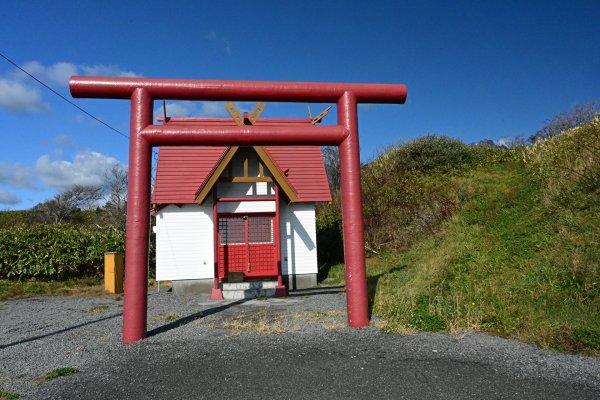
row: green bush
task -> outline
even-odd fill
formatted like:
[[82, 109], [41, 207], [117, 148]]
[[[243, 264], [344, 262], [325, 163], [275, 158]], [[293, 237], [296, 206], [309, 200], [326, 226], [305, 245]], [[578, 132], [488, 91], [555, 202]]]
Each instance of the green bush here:
[[32, 220], [31, 212], [28, 210], [19, 210], [17, 211], [0, 211], [0, 229], [12, 228], [20, 226], [30, 225]]
[[[460, 206], [468, 191], [462, 176], [468, 171], [479, 165], [505, 162], [514, 158], [516, 151], [504, 149], [489, 148], [467, 145], [459, 140], [444, 136], [428, 135], [389, 149], [362, 168], [363, 218], [365, 226], [365, 240], [367, 250], [377, 253], [407, 248], [421, 236], [435, 233], [442, 222], [448, 219]], [[343, 254], [340, 202], [339, 195], [334, 198], [333, 204], [319, 209], [317, 216], [317, 238], [319, 245], [319, 263], [330, 265], [342, 262]]]
[[0, 278], [11, 279], [39, 279], [46, 280], [96, 276], [101, 275], [103, 270], [103, 256], [105, 252], [116, 251], [120, 252], [124, 251], [125, 233], [109, 228], [103, 228], [57, 224], [27, 227], [20, 227], [8, 230], [0, 230]]
[[417, 171], [423, 174], [446, 173], [455, 172], [467, 166], [472, 165], [481, 160], [486, 151], [484, 148], [464, 144], [462, 141], [445, 136], [427, 135], [405, 143], [393, 148], [374, 161], [373, 164], [390, 163], [395, 172], [402, 172]]
[[375, 252], [407, 248], [422, 235], [435, 233], [441, 223], [449, 218], [460, 205], [466, 189], [460, 176], [481, 162], [487, 157], [498, 157], [498, 152], [479, 147], [467, 145], [458, 140], [443, 136], [433, 136], [429, 135], [401, 145], [390, 150], [365, 166], [362, 171], [363, 207], [365, 226], [365, 238], [367, 246]]

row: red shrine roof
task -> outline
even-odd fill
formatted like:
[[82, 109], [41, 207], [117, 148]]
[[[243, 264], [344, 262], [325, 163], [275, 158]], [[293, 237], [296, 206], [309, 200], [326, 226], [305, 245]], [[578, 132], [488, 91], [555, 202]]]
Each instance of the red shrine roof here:
[[[155, 182], [152, 197], [152, 203], [157, 205], [172, 204], [188, 204], [195, 203], [196, 195], [200, 187], [204, 185], [230, 147], [217, 146], [179, 146], [177, 147], [161, 147], [159, 151]], [[262, 146], [298, 196], [296, 202], [332, 201], [320, 146]], [[167, 123], [186, 123], [199, 121], [195, 119], [174, 119]], [[310, 123], [310, 120], [286, 120], [288, 124]], [[259, 120], [256, 124], [273, 124], [275, 120]], [[215, 120], [213, 125], [223, 125], [222, 120]], [[276, 120], [280, 125], [283, 120]]]

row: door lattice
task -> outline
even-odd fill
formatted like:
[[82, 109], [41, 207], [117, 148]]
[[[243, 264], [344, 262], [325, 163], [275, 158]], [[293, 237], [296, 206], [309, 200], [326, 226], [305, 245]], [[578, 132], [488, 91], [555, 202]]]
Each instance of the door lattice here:
[[272, 216], [256, 216], [237, 215], [233, 216], [219, 217], [218, 221], [219, 239], [219, 278], [224, 279], [228, 272], [242, 272], [247, 277], [260, 277], [277, 276], [277, 267]]

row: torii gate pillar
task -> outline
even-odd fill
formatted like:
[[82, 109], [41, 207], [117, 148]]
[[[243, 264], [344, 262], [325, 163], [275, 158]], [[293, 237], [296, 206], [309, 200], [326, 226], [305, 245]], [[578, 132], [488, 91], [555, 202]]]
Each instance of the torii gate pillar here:
[[[72, 97], [127, 99], [131, 101], [127, 227], [125, 261], [125, 283], [123, 325], [123, 342], [130, 343], [145, 338], [147, 321], [147, 274], [149, 238], [151, 158], [152, 146], [204, 145], [210, 146], [257, 145], [337, 145], [340, 149], [340, 160], [343, 230], [347, 300], [348, 324], [352, 327], [368, 326], [369, 320], [364, 249], [361, 191], [359, 138], [358, 134], [357, 103], [405, 103], [407, 86], [400, 84], [376, 84], [242, 81], [211, 81], [135, 78], [72, 77], [70, 85]], [[220, 100], [337, 103], [337, 126], [215, 126], [203, 125], [185, 126], [153, 125], [153, 99], [198, 100]]]

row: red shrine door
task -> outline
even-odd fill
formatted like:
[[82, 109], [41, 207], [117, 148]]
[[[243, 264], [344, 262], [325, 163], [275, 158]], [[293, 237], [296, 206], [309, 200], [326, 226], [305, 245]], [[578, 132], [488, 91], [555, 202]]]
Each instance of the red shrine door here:
[[245, 278], [276, 277], [278, 273], [275, 241], [274, 214], [220, 214], [218, 218], [218, 238], [219, 242], [218, 265], [219, 279], [226, 279], [229, 272], [242, 272]]

